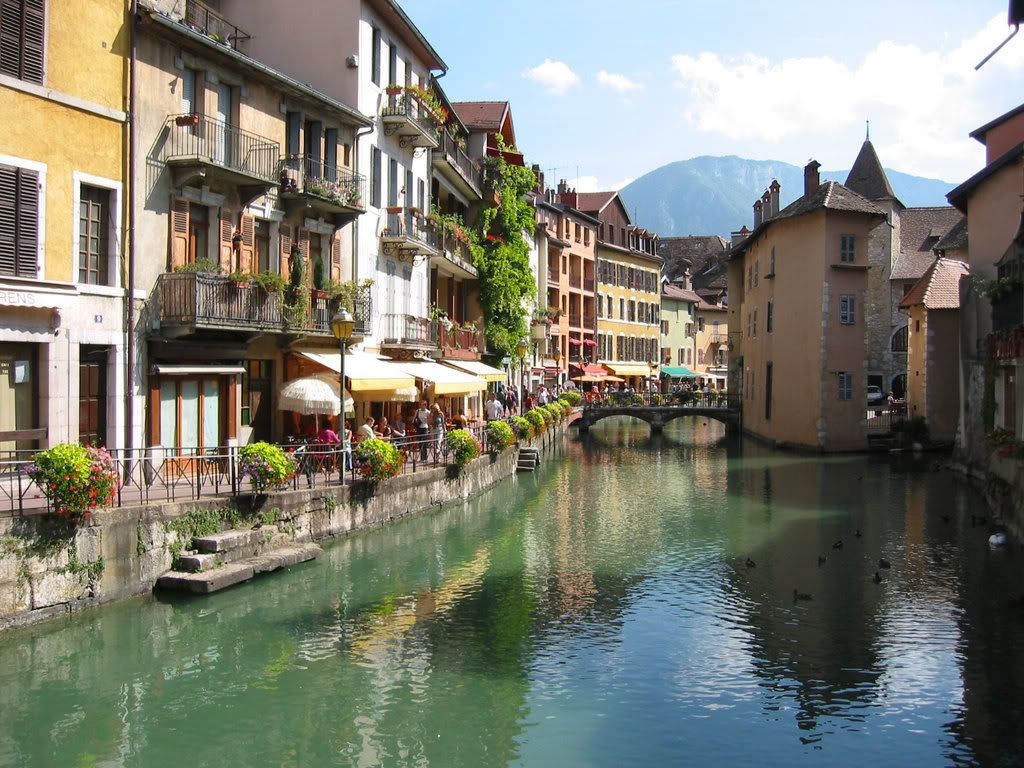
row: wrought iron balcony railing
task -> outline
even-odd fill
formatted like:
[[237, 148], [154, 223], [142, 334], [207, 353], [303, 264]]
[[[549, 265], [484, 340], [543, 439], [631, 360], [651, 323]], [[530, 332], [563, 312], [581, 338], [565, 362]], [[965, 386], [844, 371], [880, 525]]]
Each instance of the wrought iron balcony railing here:
[[438, 154], [442, 156], [455, 168], [459, 171], [462, 175], [478, 192], [482, 192], [483, 186], [482, 172], [479, 166], [470, 158], [465, 149], [460, 146], [455, 136], [445, 128], [441, 133]]
[[438, 345], [444, 357], [459, 359], [478, 359], [485, 350], [485, 336], [483, 331], [464, 328], [454, 326], [449, 328], [439, 321], [437, 329]]
[[384, 124], [385, 135], [397, 134], [403, 147], [407, 146], [436, 148], [439, 143], [438, 133], [439, 119], [431, 109], [425, 105], [419, 97], [408, 91], [387, 94], [385, 104], [381, 110], [381, 117]]
[[239, 42], [249, 40], [251, 36], [233, 24], [199, 0], [187, 0], [184, 21], [188, 26], [218, 42], [237, 49]]
[[385, 251], [390, 253], [403, 250], [415, 253], [437, 254], [440, 249], [436, 227], [412, 208], [387, 208], [387, 226], [382, 235], [385, 246]]
[[300, 194], [314, 198], [328, 206], [343, 209], [364, 210], [365, 177], [346, 167], [326, 164], [316, 158], [306, 155], [285, 158], [280, 175], [281, 193], [286, 194]]
[[246, 131], [215, 118], [192, 114], [171, 116], [168, 121], [169, 133], [165, 149], [165, 159], [170, 164], [190, 165], [197, 164], [218, 167], [243, 177], [268, 183], [276, 182], [280, 155], [280, 145], [272, 139]]
[[383, 343], [397, 345], [409, 345], [427, 347], [435, 347], [437, 343], [437, 323], [427, 318], [404, 314], [383, 314], [381, 318], [380, 335]]

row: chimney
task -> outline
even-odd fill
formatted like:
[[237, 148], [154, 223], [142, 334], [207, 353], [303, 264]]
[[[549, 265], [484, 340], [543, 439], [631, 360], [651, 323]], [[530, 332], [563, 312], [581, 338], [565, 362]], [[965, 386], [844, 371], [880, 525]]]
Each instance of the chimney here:
[[816, 160], [812, 160], [804, 167], [804, 180], [805, 196], [810, 195], [817, 191], [820, 186], [820, 177], [819, 172], [820, 164]]
[[539, 194], [543, 194], [545, 187], [544, 178], [544, 174], [539, 164], [532, 164], [532, 170], [537, 181], [535, 189]]
[[761, 198], [762, 206], [762, 218], [765, 222], [772, 217], [771, 204], [771, 199], [769, 191], [766, 189]]
[[757, 199], [753, 205], [754, 213], [754, 227], [756, 228], [761, 225], [763, 218], [763, 204], [761, 199]]
[[771, 216], [776, 216], [780, 210], [780, 194], [781, 186], [777, 179], [774, 179], [769, 188], [771, 204]]
[[746, 226], [743, 226], [740, 230], [731, 232], [731, 246], [735, 246], [744, 241], [749, 236], [750, 232]]
[[578, 207], [578, 197], [575, 189], [568, 186], [566, 181], [563, 179], [559, 181], [557, 199], [560, 204], [575, 208]]

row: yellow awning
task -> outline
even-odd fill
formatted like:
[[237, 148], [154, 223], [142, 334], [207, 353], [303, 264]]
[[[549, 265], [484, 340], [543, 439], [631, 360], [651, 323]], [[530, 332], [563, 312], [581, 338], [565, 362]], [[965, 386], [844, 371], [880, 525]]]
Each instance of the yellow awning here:
[[399, 366], [402, 370], [420, 380], [432, 384], [434, 394], [466, 394], [486, 390], [487, 382], [476, 376], [434, 362], [422, 361], [396, 362], [392, 364]]
[[646, 364], [630, 364], [608, 363], [602, 363], [606, 368], [610, 369], [613, 374], [620, 376], [647, 376], [651, 374], [651, 367]]
[[[345, 361], [345, 375], [349, 382], [349, 389], [355, 399], [366, 400], [362, 392], [378, 392], [390, 390], [401, 390], [415, 387], [415, 378], [393, 361], [387, 361], [365, 353], [357, 353], [346, 354]], [[340, 372], [340, 353], [298, 352], [308, 359], [337, 373]]]
[[498, 383], [507, 381], [507, 376], [505, 372], [482, 363], [478, 361], [448, 360], [440, 360], [444, 364], [455, 367], [471, 374], [478, 376], [488, 382], [494, 382]]

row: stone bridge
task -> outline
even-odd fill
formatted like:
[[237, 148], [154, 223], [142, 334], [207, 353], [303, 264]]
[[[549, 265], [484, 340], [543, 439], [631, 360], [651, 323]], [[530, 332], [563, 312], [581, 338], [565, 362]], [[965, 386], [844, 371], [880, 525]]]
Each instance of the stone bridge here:
[[629, 416], [649, 423], [652, 433], [660, 433], [666, 424], [675, 419], [689, 416], [710, 418], [725, 424], [728, 432], [738, 431], [741, 425], [740, 408], [726, 405], [698, 405], [692, 404], [682, 405], [678, 404], [668, 405], [623, 405], [602, 404], [585, 406], [581, 416], [572, 424], [578, 427], [580, 432], [587, 432], [592, 425], [603, 419], [615, 416]]

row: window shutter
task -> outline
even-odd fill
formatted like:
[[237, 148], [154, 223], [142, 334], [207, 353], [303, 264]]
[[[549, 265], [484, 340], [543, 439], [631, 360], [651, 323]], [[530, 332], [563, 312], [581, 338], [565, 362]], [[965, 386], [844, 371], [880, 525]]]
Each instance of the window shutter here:
[[15, 275], [15, 255], [17, 239], [16, 233], [17, 227], [17, 169], [5, 166], [0, 166], [0, 274], [9, 275]]
[[241, 233], [242, 237], [239, 268], [240, 270], [252, 273], [258, 271], [258, 266], [255, 262], [254, 256], [255, 252], [255, 242], [254, 238], [255, 222], [255, 217], [251, 214], [243, 214], [241, 218]]
[[342, 281], [342, 252], [340, 231], [333, 236], [331, 243], [331, 261], [330, 274], [332, 279]]
[[283, 224], [279, 226], [280, 256], [279, 262], [281, 275], [287, 278], [290, 273], [289, 269], [292, 246], [292, 232], [290, 226]]
[[170, 271], [187, 263], [188, 257], [189, 217], [189, 204], [187, 200], [180, 198], [172, 198], [170, 216]]
[[220, 236], [220, 264], [222, 271], [228, 273], [233, 272], [235, 268], [232, 250], [232, 239], [234, 231], [234, 227], [231, 214], [228, 210], [222, 208], [220, 212], [219, 228]]
[[21, 79], [43, 84], [44, 8], [44, 0], [0, 0], [0, 72]]
[[307, 279], [311, 280], [312, 266], [310, 262], [309, 231], [301, 228], [297, 229], [297, 244], [302, 256], [304, 269]]

